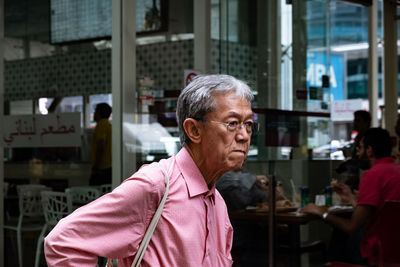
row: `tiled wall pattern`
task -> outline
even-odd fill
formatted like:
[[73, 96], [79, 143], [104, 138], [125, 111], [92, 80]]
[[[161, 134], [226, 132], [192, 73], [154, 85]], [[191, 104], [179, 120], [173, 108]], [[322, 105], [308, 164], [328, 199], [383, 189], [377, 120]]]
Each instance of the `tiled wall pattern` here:
[[[100, 51], [90, 51], [45, 57], [11, 61], [5, 61], [5, 100], [16, 100], [33, 99], [41, 97], [70, 96], [111, 93], [111, 50], [102, 50]], [[155, 81], [154, 87], [158, 89], [171, 90], [178, 90], [183, 88], [183, 69], [193, 69], [193, 40], [186, 40], [137, 46], [137, 79], [147, 76]], [[214, 40], [212, 44], [212, 73], [228, 73], [240, 79], [247, 81], [253, 88], [256, 84], [256, 48], [234, 43], [228, 44]]]
[[155, 81], [154, 87], [158, 89], [169, 90], [180, 90], [183, 86], [183, 69], [192, 69], [194, 60], [193, 57], [193, 40], [186, 40], [184, 41], [168, 42], [137, 46], [136, 68], [137, 72], [137, 79], [146, 76]]
[[251, 47], [247, 45], [238, 43], [214, 40], [213, 39], [212, 48], [212, 67], [211, 69], [213, 73], [227, 73], [239, 79], [246, 81], [249, 85], [251, 87], [255, 89], [257, 82], [257, 53], [256, 47]]
[[68, 96], [87, 95], [111, 91], [111, 73], [110, 69], [111, 63], [111, 50], [103, 50], [101, 51], [95, 51], [52, 56], [48, 57], [36, 58], [12, 61], [5, 61], [5, 68], [4, 80], [5, 92], [5, 100], [16, 100], [33, 99], [41, 97]]

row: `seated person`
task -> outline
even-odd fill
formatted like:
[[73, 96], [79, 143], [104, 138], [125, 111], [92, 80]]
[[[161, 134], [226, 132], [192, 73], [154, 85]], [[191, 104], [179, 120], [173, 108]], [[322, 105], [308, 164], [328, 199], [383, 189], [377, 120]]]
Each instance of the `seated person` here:
[[[334, 228], [331, 235], [331, 239], [329, 243], [327, 254], [327, 258], [328, 262], [338, 261], [353, 264], [365, 265], [369, 262], [361, 256], [360, 245], [363, 236], [365, 232], [365, 225], [355, 233], [351, 235], [338, 228]], [[343, 203], [351, 204], [355, 209], [357, 202], [358, 190], [352, 190], [349, 185], [342, 183], [332, 183], [331, 185], [334, 192], [338, 193]], [[349, 218], [350, 214], [343, 214], [343, 217]]]
[[[268, 178], [264, 175], [256, 175], [243, 170], [238, 170], [234, 171], [230, 171], [221, 176], [217, 182], [216, 187], [221, 194], [225, 201], [229, 211], [244, 210], [248, 206], [256, 205], [268, 201]], [[285, 198], [281, 188], [277, 186], [276, 195], [277, 201]]]
[[351, 187], [352, 190], [357, 190], [359, 183], [360, 171], [359, 171], [362, 166], [359, 165], [364, 162], [359, 160], [358, 151], [361, 139], [363, 138], [365, 132], [370, 128], [371, 122], [371, 116], [369, 112], [364, 110], [358, 110], [354, 112], [353, 129], [358, 132], [354, 142], [349, 150], [345, 149], [343, 151], [347, 159], [347, 160], [341, 163], [336, 170], [336, 172], [345, 176], [346, 177], [345, 182], [347, 184]]
[[[243, 210], [248, 206], [253, 206], [268, 201], [268, 180], [266, 176], [262, 175], [256, 175], [243, 170], [237, 170], [228, 172], [221, 176], [217, 182], [216, 187], [224, 199], [229, 211]], [[234, 266], [266, 266], [268, 263], [268, 259], [266, 256], [268, 252], [268, 229], [266, 225], [251, 224], [246, 222], [231, 221], [234, 230], [233, 237], [232, 256], [234, 260]], [[276, 195], [276, 199], [284, 199], [283, 193], [281, 188], [277, 186]]]
[[[384, 204], [388, 200], [400, 201], [400, 166], [394, 163], [394, 158], [391, 156], [392, 152], [392, 141], [388, 132], [381, 128], [370, 128], [365, 133], [361, 140], [358, 154], [360, 159], [369, 163], [370, 169], [364, 173], [360, 183], [357, 201], [351, 219], [342, 218], [329, 213], [314, 204], [309, 204], [302, 209], [302, 212], [309, 213], [321, 216], [325, 221], [333, 226], [351, 235], [356, 234], [366, 225], [365, 233], [360, 244], [361, 252], [363, 258], [367, 258], [369, 264], [377, 264], [379, 256], [377, 249], [377, 234], [380, 230], [376, 223]], [[334, 187], [336, 192], [343, 196], [346, 195], [354, 201], [356, 197], [350, 195], [348, 190], [343, 191], [343, 189], [348, 187], [338, 188]]]

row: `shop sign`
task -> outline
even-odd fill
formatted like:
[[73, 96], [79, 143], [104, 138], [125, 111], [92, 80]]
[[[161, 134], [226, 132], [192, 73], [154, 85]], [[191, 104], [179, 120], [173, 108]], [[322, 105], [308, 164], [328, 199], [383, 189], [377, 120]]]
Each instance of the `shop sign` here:
[[353, 99], [349, 100], [344, 100], [332, 101], [331, 117], [333, 121], [352, 121], [354, 118], [354, 112], [357, 110], [361, 110], [362, 108], [362, 99]]
[[184, 87], [185, 87], [191, 82], [194, 77], [201, 74], [201, 72], [196, 70], [189, 69], [185, 69], [184, 72]]
[[153, 96], [147, 95], [141, 95], [139, 98], [139, 103], [143, 105], [147, 105], [151, 106], [154, 105], [154, 100]]
[[16, 115], [4, 116], [3, 141], [5, 147], [75, 147], [81, 145], [81, 129], [80, 125], [81, 119], [81, 115], [78, 111], [73, 113], [50, 114], [46, 115]]

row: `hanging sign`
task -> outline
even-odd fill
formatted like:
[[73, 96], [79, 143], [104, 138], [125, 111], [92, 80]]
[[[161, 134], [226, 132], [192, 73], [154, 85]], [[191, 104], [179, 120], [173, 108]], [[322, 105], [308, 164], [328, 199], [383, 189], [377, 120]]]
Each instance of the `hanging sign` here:
[[331, 114], [332, 121], [352, 121], [354, 118], [354, 112], [357, 110], [361, 110], [362, 108], [362, 99], [347, 99], [349, 100], [344, 100], [332, 101]]
[[184, 72], [184, 87], [185, 87], [191, 82], [194, 77], [201, 74], [201, 72], [196, 70], [189, 69], [185, 69]]
[[79, 111], [72, 113], [51, 114], [45, 115], [16, 115], [4, 116], [3, 141], [5, 147], [74, 147], [81, 145], [81, 129], [80, 124], [81, 120]]

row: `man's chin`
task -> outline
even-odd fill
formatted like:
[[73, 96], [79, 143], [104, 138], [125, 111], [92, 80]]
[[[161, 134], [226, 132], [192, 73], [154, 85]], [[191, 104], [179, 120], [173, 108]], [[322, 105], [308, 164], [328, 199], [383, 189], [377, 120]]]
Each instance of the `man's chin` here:
[[240, 160], [236, 161], [232, 164], [231, 165], [231, 170], [238, 170], [242, 169], [243, 166], [245, 162], [245, 158], [244, 160]]

